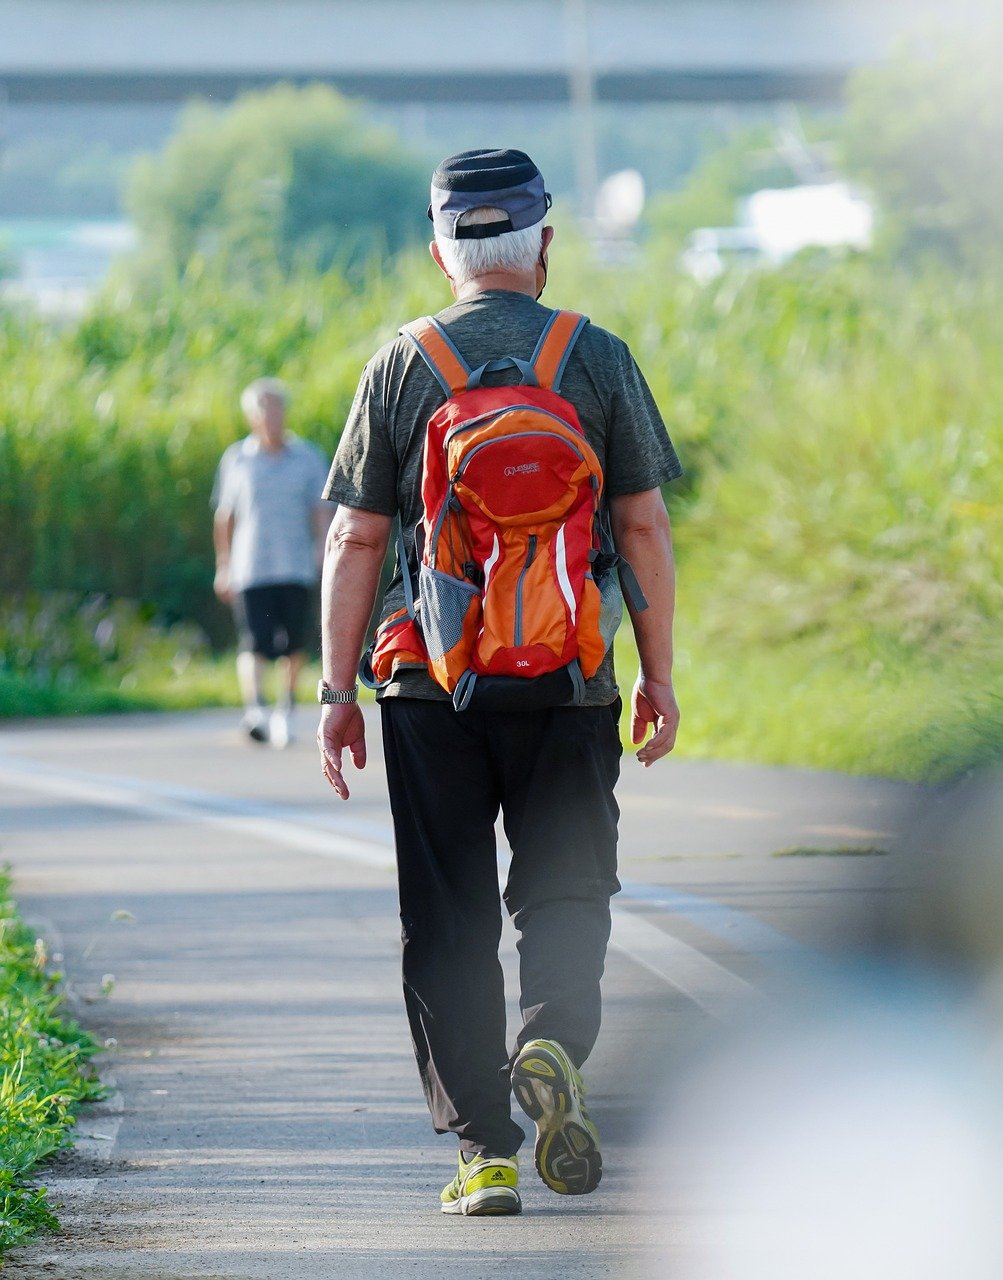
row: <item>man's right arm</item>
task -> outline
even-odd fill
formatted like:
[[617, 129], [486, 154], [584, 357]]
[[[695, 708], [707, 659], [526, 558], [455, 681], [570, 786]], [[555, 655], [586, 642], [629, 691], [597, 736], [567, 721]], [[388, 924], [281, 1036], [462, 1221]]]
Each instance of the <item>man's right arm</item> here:
[[672, 684], [673, 644], [672, 634], [675, 598], [675, 570], [669, 520], [660, 489], [654, 489], [613, 497], [609, 503], [616, 551], [631, 565], [649, 606], [640, 613], [627, 604], [640, 658], [639, 676], [633, 691], [631, 735], [633, 743], [642, 743], [649, 723], [656, 732], [636, 755], [646, 767], [673, 749], [680, 715]]
[[232, 512], [221, 508], [216, 511], [213, 522], [213, 537], [216, 567], [214, 582], [214, 591], [218, 598], [225, 603], [232, 603], [234, 593], [230, 585], [230, 561], [235, 519]]
[[[328, 533], [322, 580], [322, 652], [323, 678], [331, 689], [351, 689], [357, 681], [357, 670], [379, 584], [380, 573], [390, 537], [392, 517], [339, 504]], [[357, 769], [366, 765], [365, 728], [362, 713], [357, 703], [323, 705], [317, 736], [325, 778], [343, 800], [350, 795], [342, 773], [342, 752], [347, 746]]]

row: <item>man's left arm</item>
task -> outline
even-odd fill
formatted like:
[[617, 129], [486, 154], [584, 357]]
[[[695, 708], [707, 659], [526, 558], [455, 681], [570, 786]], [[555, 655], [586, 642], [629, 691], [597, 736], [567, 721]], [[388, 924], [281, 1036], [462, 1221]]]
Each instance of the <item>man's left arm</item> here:
[[673, 750], [680, 716], [672, 681], [673, 651], [673, 623], [675, 600], [675, 569], [669, 520], [660, 489], [613, 497], [609, 505], [616, 549], [632, 567], [649, 607], [638, 612], [628, 599], [627, 606], [638, 650], [639, 672], [632, 694], [631, 739], [636, 744], [643, 743], [649, 724], [655, 733], [636, 755], [645, 768]]
[[680, 475], [682, 470], [649, 387], [627, 347], [616, 339], [613, 348], [618, 370], [612, 381], [609, 407], [606, 479], [615, 546], [633, 569], [650, 607], [639, 613], [627, 604], [640, 658], [639, 676], [632, 695], [631, 737], [634, 744], [642, 744], [649, 726], [655, 731], [636, 756], [646, 767], [673, 749], [680, 715], [672, 683], [672, 634], [675, 597], [675, 569], [669, 521], [660, 487]]
[[[322, 651], [323, 679], [333, 689], [351, 689], [357, 682], [357, 670], [379, 586], [380, 573], [390, 537], [392, 517], [339, 504], [328, 531], [322, 578]], [[343, 750], [349, 749], [356, 769], [366, 766], [365, 726], [362, 711], [357, 702], [345, 704], [326, 704], [322, 707], [317, 739], [325, 778], [343, 800], [350, 796], [343, 775]]]

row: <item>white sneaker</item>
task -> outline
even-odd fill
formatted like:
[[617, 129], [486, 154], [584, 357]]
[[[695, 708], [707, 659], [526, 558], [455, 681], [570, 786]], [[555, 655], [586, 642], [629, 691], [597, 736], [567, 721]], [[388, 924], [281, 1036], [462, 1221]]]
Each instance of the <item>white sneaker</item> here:
[[290, 713], [282, 708], [277, 708], [272, 712], [269, 722], [269, 739], [272, 746], [277, 749], [285, 749], [291, 742], [293, 737]]
[[269, 741], [269, 732], [267, 716], [264, 708], [259, 706], [253, 706], [247, 708], [241, 721], [241, 729], [253, 742], [262, 743]]

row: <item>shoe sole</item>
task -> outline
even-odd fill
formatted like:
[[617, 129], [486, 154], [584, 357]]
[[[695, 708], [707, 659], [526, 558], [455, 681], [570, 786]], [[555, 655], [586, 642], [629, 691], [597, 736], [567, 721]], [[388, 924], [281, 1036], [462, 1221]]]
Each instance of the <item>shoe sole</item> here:
[[517, 1057], [512, 1072], [512, 1087], [519, 1105], [536, 1124], [535, 1164], [541, 1179], [557, 1194], [575, 1195], [591, 1193], [600, 1182], [602, 1174], [601, 1150], [594, 1136], [585, 1123], [575, 1099], [573, 1084], [561, 1059], [546, 1049], [534, 1049]]
[[484, 1188], [465, 1197], [441, 1204], [442, 1212], [447, 1214], [469, 1216], [490, 1216], [521, 1214], [521, 1201], [517, 1191], [512, 1188]]
[[263, 725], [253, 725], [255, 726], [245, 727], [246, 736], [251, 740], [257, 743], [266, 743], [269, 739], [268, 729]]

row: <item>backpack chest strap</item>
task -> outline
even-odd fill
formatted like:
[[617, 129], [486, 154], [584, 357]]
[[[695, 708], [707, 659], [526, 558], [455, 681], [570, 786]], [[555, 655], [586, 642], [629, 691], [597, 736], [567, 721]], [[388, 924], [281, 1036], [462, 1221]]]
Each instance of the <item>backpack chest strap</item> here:
[[404, 326], [399, 333], [410, 339], [448, 397], [479, 386], [484, 373], [511, 366], [518, 369], [524, 382], [558, 392], [562, 378], [574, 347], [589, 319], [578, 313], [567, 311], [554, 311], [549, 318], [529, 362], [510, 357], [490, 361], [473, 372], [441, 325], [432, 317], [426, 317]]

